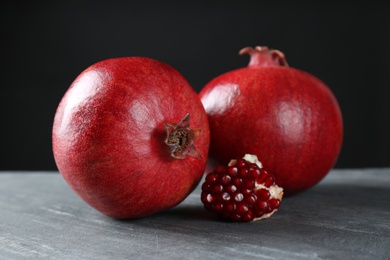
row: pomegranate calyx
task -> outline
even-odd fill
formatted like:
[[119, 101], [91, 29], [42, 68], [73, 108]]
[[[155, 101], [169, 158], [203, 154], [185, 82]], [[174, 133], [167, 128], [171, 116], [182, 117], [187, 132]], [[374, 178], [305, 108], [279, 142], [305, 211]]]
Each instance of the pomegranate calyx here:
[[250, 56], [250, 61], [248, 65], [248, 67], [280, 67], [278, 66], [288, 67], [288, 64], [285, 57], [284, 53], [278, 50], [270, 49], [268, 47], [264, 46], [257, 46], [254, 48], [250, 47], [246, 47], [240, 50], [239, 53], [241, 55], [245, 54], [249, 54]]
[[164, 142], [170, 147], [171, 151], [170, 156], [177, 159], [185, 159], [187, 155], [192, 156], [198, 158], [202, 158], [200, 152], [194, 144], [193, 142], [199, 138], [201, 131], [201, 129], [190, 129], [190, 114], [188, 113], [179, 123], [175, 125], [169, 124], [165, 124], [165, 128], [167, 136]]

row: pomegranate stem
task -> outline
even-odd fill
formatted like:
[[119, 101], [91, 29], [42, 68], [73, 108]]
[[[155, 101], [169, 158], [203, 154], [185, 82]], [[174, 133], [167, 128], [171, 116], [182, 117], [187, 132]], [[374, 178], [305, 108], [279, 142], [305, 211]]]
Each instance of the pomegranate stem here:
[[248, 67], [275, 67], [279, 66], [288, 67], [288, 64], [285, 58], [285, 56], [281, 51], [277, 50], [270, 50], [268, 47], [264, 46], [258, 46], [254, 48], [250, 47], [246, 47], [240, 50], [239, 53], [241, 55], [245, 54], [249, 54], [250, 56], [250, 61]]

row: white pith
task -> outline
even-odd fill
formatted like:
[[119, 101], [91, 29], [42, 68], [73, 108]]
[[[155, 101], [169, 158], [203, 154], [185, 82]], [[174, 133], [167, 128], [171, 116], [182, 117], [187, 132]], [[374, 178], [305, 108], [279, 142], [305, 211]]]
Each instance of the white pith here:
[[254, 163], [260, 168], [263, 168], [262, 163], [259, 161], [257, 156], [256, 155], [246, 154], [245, 154], [243, 158], [245, 160], [249, 162]]
[[272, 187], [267, 187], [262, 184], [255, 183], [255, 187], [254, 190], [256, 191], [260, 189], [265, 189], [269, 191], [270, 193], [270, 199], [277, 199], [281, 200], [282, 198], [283, 192], [283, 188], [282, 188], [277, 185], [276, 184], [271, 186]]
[[[246, 154], [245, 154], [243, 158], [241, 158], [251, 163], [255, 163], [259, 168], [263, 168], [262, 163], [259, 161], [257, 156], [256, 155]], [[237, 160], [234, 159], [229, 162], [228, 166], [232, 166], [236, 165], [237, 161]]]
[[[270, 199], [277, 199], [281, 201], [283, 196], [283, 188], [282, 188], [275, 184], [268, 188], [262, 184], [259, 184], [255, 182], [255, 186], [254, 190], [256, 191], [260, 189], [265, 189], [269, 191], [270, 193]], [[274, 209], [272, 212], [268, 213], [265, 214], [260, 217], [252, 219], [255, 221], [271, 217], [277, 210], [278, 209]]]

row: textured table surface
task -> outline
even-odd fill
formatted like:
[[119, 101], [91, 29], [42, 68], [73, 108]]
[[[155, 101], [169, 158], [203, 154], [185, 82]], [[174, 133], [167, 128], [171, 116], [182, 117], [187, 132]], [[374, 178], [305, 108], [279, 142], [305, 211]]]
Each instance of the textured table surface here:
[[318, 185], [306, 192], [283, 200], [280, 210], [269, 219], [250, 223], [230, 223], [221, 221], [204, 210], [199, 197], [199, 187], [182, 203], [173, 209], [145, 218], [126, 221], [120, 221], [104, 216], [90, 207], [75, 195], [57, 172], [0, 172], [0, 259], [390, 259], [390, 169], [377, 169], [334, 170]]

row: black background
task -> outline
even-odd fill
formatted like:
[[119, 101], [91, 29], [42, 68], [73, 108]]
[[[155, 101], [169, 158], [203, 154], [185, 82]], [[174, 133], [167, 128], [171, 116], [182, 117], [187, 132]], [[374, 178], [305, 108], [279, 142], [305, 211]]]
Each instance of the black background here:
[[1, 45], [0, 98], [0, 170], [56, 170], [51, 148], [51, 129], [56, 107], [68, 87], [79, 73], [92, 64], [103, 59], [124, 56], [145, 56], [166, 62], [183, 74], [194, 88], [198, 91], [212, 78], [222, 73], [247, 65], [249, 57], [236, 54], [242, 47], [264, 45], [284, 51], [290, 66], [310, 72], [324, 81], [334, 93], [339, 102], [344, 118], [345, 134], [343, 148], [336, 167], [390, 167], [390, 104], [388, 100], [390, 96], [390, 9], [387, 3], [367, 1], [345, 1], [341, 3], [326, 1], [218, 1], [145, 1], [141, 2], [113, 1], [99, 1], [27, 2], [22, 4], [16, 1], [2, 2], [0, 10]]

